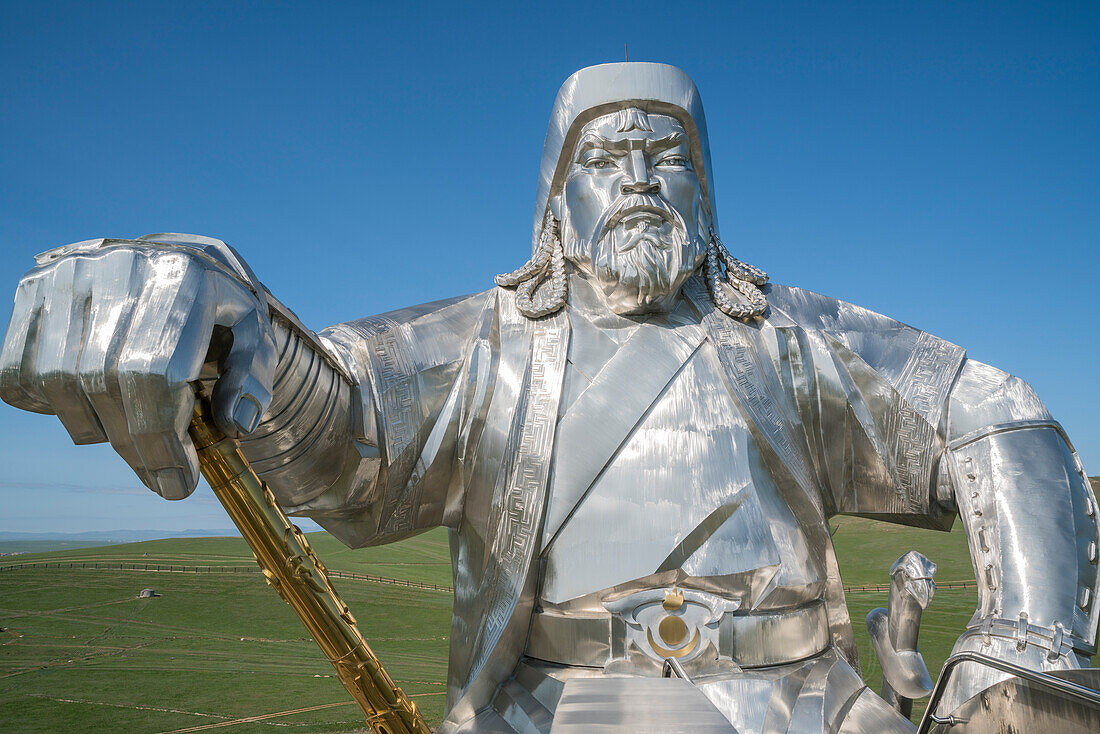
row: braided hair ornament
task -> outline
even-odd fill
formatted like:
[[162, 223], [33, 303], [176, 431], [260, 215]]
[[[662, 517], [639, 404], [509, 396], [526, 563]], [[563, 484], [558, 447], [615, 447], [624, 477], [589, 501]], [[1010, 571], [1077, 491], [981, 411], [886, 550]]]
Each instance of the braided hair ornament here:
[[551, 212], [547, 211], [537, 247], [530, 260], [517, 270], [496, 276], [495, 281], [499, 287], [517, 287], [516, 304], [519, 311], [529, 318], [537, 318], [557, 312], [565, 305], [567, 292], [564, 249], [561, 242], [560, 225]]
[[762, 317], [768, 307], [766, 298], [760, 288], [768, 282], [768, 274], [754, 266], [744, 263], [730, 255], [715, 232], [711, 229], [703, 271], [704, 279], [714, 305], [725, 314], [745, 322]]

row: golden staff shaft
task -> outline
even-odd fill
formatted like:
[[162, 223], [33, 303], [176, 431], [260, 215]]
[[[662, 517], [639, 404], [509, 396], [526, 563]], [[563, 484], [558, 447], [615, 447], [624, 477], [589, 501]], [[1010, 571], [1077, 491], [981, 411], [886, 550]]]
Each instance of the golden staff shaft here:
[[209, 399], [197, 388], [196, 405], [189, 432], [197, 450], [202, 473], [250, 547], [268, 582], [294, 610], [333, 665], [341, 682], [364, 712], [371, 730], [377, 734], [431, 734], [416, 706], [389, 676], [360, 633], [353, 616], [328, 580], [326, 570], [299, 529], [290, 522], [278, 506], [270, 490], [249, 466], [237, 440], [224, 435], [214, 424]]

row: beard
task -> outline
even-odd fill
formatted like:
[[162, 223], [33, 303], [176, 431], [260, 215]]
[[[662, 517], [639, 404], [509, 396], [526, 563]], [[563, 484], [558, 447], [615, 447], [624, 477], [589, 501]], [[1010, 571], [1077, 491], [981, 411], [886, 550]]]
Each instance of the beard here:
[[657, 197], [650, 195], [627, 195], [611, 204], [595, 229], [595, 237], [587, 239], [578, 238], [566, 220], [562, 229], [567, 235], [565, 257], [595, 282], [612, 311], [621, 315], [671, 311], [684, 283], [698, 267], [706, 252], [706, 241], [700, 232], [691, 232], [682, 214]]

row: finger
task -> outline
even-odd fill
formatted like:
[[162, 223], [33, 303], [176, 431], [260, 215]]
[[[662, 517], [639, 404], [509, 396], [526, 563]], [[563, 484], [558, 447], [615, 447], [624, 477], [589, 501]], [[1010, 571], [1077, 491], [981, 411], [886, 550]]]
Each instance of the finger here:
[[43, 286], [52, 296], [51, 308], [45, 308], [39, 331], [35, 374], [42, 393], [76, 444], [88, 444], [106, 441], [107, 437], [92, 406], [80, 385], [78, 373], [79, 360], [91, 306], [91, 297], [86, 258], [73, 257], [58, 262], [45, 279]]
[[87, 336], [79, 361], [79, 382], [113, 448], [150, 489], [158, 491], [156, 483], [149, 475], [133, 443], [121, 398], [117, 375], [119, 356], [133, 322], [134, 309], [147, 276], [144, 260], [132, 250], [120, 248], [108, 252], [99, 261], [96, 281], [92, 285], [92, 300], [94, 304], [87, 328]]
[[188, 432], [194, 404], [194, 393], [190, 383], [199, 376], [213, 329], [217, 302], [210, 295], [209, 279], [214, 276], [192, 258], [163, 253], [149, 260], [150, 278], [135, 310], [137, 314], [119, 358], [117, 373], [122, 404], [134, 446], [157, 491], [167, 499], [183, 499], [194, 490], [199, 476], [197, 456]]
[[25, 276], [18, 286], [12, 313], [0, 354], [0, 398], [17, 408], [35, 412], [49, 414], [53, 412], [45, 398], [37, 388], [32, 378], [37, 346], [38, 330], [43, 308], [40, 275]]
[[214, 388], [212, 402], [215, 421], [227, 435], [238, 437], [251, 432], [258, 426], [272, 399], [272, 387], [278, 355], [273, 331], [266, 313], [258, 300], [235, 283], [223, 278], [220, 284], [223, 290], [233, 289], [221, 299], [217, 321], [221, 325], [230, 327], [233, 338], [231, 347], [221, 366], [221, 374]]

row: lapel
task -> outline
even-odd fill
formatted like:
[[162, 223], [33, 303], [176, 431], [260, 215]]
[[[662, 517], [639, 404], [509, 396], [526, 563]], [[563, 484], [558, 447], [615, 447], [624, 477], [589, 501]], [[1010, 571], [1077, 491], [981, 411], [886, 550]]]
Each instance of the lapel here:
[[639, 422], [706, 337], [704, 330], [693, 324], [682, 324], [670, 327], [642, 324], [619, 348], [576, 399], [558, 425], [553, 476], [543, 533], [542, 548], [546, 549]]
[[[833, 546], [827, 528], [818, 482], [811, 468], [810, 453], [793, 393], [800, 389], [796, 384], [785, 390], [780, 374], [774, 367], [765, 344], [762, 329], [733, 319], [715, 309], [700, 278], [692, 278], [685, 287], [685, 294], [704, 315], [703, 322], [728, 378], [727, 383], [735, 400], [749, 419], [754, 433], [778, 461], [769, 461], [779, 490], [808, 533], [808, 539], [826, 559], [828, 578], [826, 596], [831, 632], [834, 642], [857, 671], [859, 664]], [[789, 368], [792, 359], [787, 342], [788, 331], [797, 324], [779, 309], [771, 308], [767, 323], [775, 327], [776, 337], [775, 348], [780, 362]], [[799, 371], [807, 366], [799, 364]]]
[[[566, 314], [560, 313], [530, 321], [515, 309], [513, 291], [497, 290], [502, 351], [499, 374], [523, 375], [516, 395], [518, 402], [512, 416], [493, 491], [490, 521], [485, 534], [485, 568], [477, 592], [480, 622], [467, 659], [468, 665], [461, 686], [462, 693], [441, 730], [448, 730], [488, 703], [501, 681], [511, 674], [524, 650], [534, 594], [535, 574], [531, 574], [543, 513], [570, 332]], [[518, 343], [527, 348], [508, 349]]]
[[694, 276], [684, 287], [684, 292], [703, 315], [703, 324], [728, 378], [727, 382], [736, 401], [741, 405], [753, 428], [779, 460], [781, 466], [817, 507], [821, 507], [808, 459], [808, 453], [800, 428], [800, 416], [771, 362], [759, 327], [742, 323], [717, 310], [713, 305], [700, 278]]

